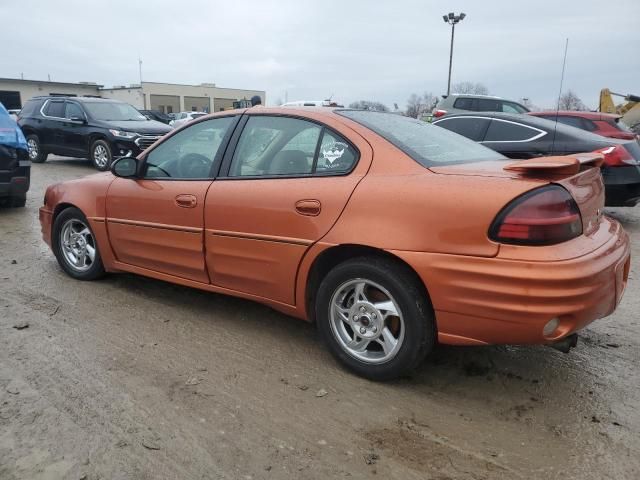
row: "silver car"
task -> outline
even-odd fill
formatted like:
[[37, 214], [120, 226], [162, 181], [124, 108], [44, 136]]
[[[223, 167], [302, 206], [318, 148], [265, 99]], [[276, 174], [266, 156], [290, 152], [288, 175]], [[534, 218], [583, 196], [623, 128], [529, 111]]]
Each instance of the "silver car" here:
[[442, 98], [437, 104], [432, 112], [435, 119], [453, 113], [484, 112], [524, 113], [530, 110], [519, 103], [509, 100], [494, 96], [463, 94], [452, 94]]

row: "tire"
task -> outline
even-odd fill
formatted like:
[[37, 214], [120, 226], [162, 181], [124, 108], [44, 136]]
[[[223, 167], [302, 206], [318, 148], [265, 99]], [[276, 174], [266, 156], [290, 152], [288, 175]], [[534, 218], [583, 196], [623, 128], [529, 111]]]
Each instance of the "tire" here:
[[104, 140], [97, 140], [91, 144], [89, 153], [89, 157], [95, 168], [100, 171], [105, 171], [109, 169], [113, 158], [111, 148], [109, 144]]
[[34, 163], [43, 163], [46, 161], [48, 154], [47, 152], [43, 151], [38, 136], [34, 134], [31, 134], [26, 137], [28, 147], [29, 159]]
[[[436, 337], [435, 319], [430, 301], [418, 279], [407, 267], [390, 259], [374, 257], [360, 257], [340, 264], [333, 268], [321, 282], [315, 305], [315, 311], [319, 331], [331, 352], [342, 364], [359, 375], [372, 380], [389, 380], [410, 374], [424, 359], [434, 346]], [[346, 344], [351, 341], [353, 349]], [[353, 340], [359, 341], [355, 346]]]
[[[92, 280], [102, 277], [105, 273], [95, 237], [86, 218], [79, 209], [71, 207], [64, 210], [56, 217], [53, 228], [52, 239], [53, 251], [62, 269], [71, 277], [80, 280]], [[93, 252], [93, 258], [91, 258], [91, 248]], [[77, 262], [72, 261], [75, 256]]]
[[10, 207], [17, 208], [25, 207], [26, 203], [26, 194], [22, 194], [24, 195], [14, 196], [10, 197], [9, 202], [8, 202]]

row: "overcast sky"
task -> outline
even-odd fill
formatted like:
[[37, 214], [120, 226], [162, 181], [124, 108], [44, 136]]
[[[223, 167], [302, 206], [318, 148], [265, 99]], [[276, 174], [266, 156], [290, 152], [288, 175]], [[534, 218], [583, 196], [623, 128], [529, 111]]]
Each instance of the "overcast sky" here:
[[464, 12], [468, 15], [456, 29], [452, 82], [475, 81], [484, 83], [492, 94], [515, 99], [526, 97], [540, 107], [550, 107], [558, 94], [565, 38], [570, 38], [564, 86], [576, 92], [591, 109], [597, 106], [599, 89], [606, 86], [617, 92], [640, 94], [640, 0], [562, 0], [529, 2], [488, 0], [435, 1], [419, 0], [367, 1], [299, 0], [224, 1], [202, 0], [115, 0], [96, 2], [89, 0], [3, 0], [0, 4], [0, 46], [0, 77], [39, 79], [62, 81], [95, 81], [106, 86], [139, 82], [138, 57], [143, 59], [143, 80], [195, 84], [209, 82], [224, 87], [266, 90], [268, 105], [280, 100], [321, 99], [331, 96], [344, 104], [361, 99], [375, 100], [404, 108], [409, 94], [429, 92], [439, 95], [446, 92], [450, 31], [441, 16], [449, 11]]

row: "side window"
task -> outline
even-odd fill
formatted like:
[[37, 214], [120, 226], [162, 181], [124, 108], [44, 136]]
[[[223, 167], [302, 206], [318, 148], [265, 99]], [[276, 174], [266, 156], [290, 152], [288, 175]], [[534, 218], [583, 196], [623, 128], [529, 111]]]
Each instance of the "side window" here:
[[526, 113], [527, 111], [525, 108], [516, 103], [503, 101], [502, 104], [502, 112], [509, 113]]
[[458, 109], [467, 110], [475, 110], [473, 107], [474, 99], [472, 98], [457, 98], [454, 103], [453, 107]]
[[221, 117], [194, 124], [174, 135], [149, 153], [146, 160], [146, 178], [156, 178], [189, 179], [210, 178], [212, 166], [226, 135], [234, 121], [235, 117]]
[[483, 140], [485, 133], [490, 122], [490, 119], [485, 118], [461, 117], [448, 118], [435, 122], [437, 126], [445, 128], [451, 131], [478, 142]]
[[484, 141], [487, 142], [502, 142], [525, 141], [529, 141], [546, 134], [546, 132], [536, 129], [517, 123], [493, 119], [488, 128]]
[[317, 124], [303, 120], [285, 117], [251, 116], [247, 122], [242, 133], [232, 160], [229, 176], [303, 175], [312, 173], [316, 148], [322, 129]]
[[325, 129], [323, 135], [316, 166], [315, 172], [319, 174], [328, 173], [342, 173], [351, 170], [357, 160], [357, 153], [351, 145], [344, 139], [331, 131]]
[[65, 109], [65, 105], [64, 101], [49, 101], [46, 106], [44, 112], [47, 116], [60, 118], [64, 118]]
[[493, 112], [502, 110], [499, 100], [482, 98], [477, 100], [477, 111], [491, 111]]
[[64, 117], [68, 119], [76, 117], [83, 118], [85, 118], [84, 112], [78, 104], [69, 102], [66, 102], [65, 113]]

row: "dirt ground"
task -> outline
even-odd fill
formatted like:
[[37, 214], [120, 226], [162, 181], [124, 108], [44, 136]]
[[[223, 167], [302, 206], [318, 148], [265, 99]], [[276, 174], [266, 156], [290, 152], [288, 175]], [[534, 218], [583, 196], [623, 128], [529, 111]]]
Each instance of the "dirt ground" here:
[[[0, 479], [325, 479], [332, 478], [439, 479], [640, 479], [640, 338], [639, 311], [640, 207], [608, 211], [622, 222], [632, 236], [634, 257], [627, 292], [617, 312], [582, 331], [579, 347], [567, 355], [546, 347], [438, 348], [413, 378], [384, 384], [365, 381], [343, 370], [328, 354], [312, 326], [251, 302], [193, 290], [132, 275], [111, 275], [98, 282], [77, 282], [64, 275], [41, 238], [37, 213], [47, 184], [93, 173], [85, 161], [54, 159], [34, 167], [27, 209], [0, 209]], [[21, 322], [28, 322], [28, 328], [17, 329]]]

